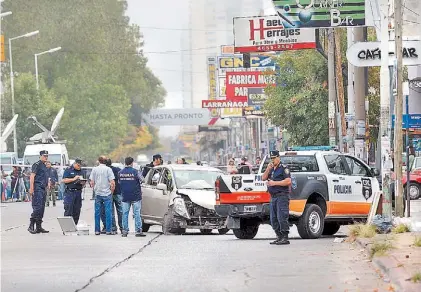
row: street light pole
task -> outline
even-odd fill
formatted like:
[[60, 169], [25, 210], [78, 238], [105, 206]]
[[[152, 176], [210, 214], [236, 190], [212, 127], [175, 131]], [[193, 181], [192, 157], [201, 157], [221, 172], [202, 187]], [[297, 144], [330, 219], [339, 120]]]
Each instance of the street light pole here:
[[37, 54], [34, 54], [35, 60], [35, 66], [36, 82], [36, 86], [37, 92], [39, 89], [39, 85], [38, 68], [38, 56], [49, 53], [52, 53], [57, 51], [61, 49], [61, 47], [58, 47], [51, 49], [47, 51], [42, 52]]
[[[11, 86], [12, 106], [12, 116], [16, 115], [15, 114], [15, 110], [14, 89], [14, 80], [13, 65], [12, 50], [11, 41], [14, 40], [21, 38], [28, 37], [35, 35], [39, 33], [39, 31], [38, 30], [23, 35], [12, 38], [9, 38], [9, 55], [10, 65], [9, 63], [10, 69], [10, 78]], [[16, 126], [15, 126], [13, 131], [14, 143], [14, 152], [16, 153], [18, 152], [17, 145]]]

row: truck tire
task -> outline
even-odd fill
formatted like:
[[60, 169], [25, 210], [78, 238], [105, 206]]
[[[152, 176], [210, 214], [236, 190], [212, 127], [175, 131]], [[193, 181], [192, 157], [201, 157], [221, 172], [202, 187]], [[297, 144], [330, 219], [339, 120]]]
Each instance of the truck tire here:
[[224, 229], [218, 229], [218, 233], [221, 235], [224, 235], [229, 232], [230, 229], [226, 228], [222, 228]]
[[172, 234], [181, 235], [185, 233], [186, 229], [184, 228], [177, 228], [173, 227], [173, 207], [171, 206], [168, 210], [166, 214], [164, 215], [162, 228], [165, 235]]
[[240, 229], [233, 229], [233, 232], [235, 236], [239, 239], [253, 239], [256, 235], [258, 231], [259, 227], [259, 223], [253, 222], [249, 220], [245, 220], [243, 218], [240, 222]]
[[200, 229], [200, 233], [206, 235], [210, 235], [212, 233], [212, 229]]
[[322, 235], [332, 235], [336, 234], [339, 230], [341, 226], [341, 225], [335, 222], [325, 222], [324, 225], [323, 231]]
[[151, 226], [151, 225], [144, 223], [142, 219], [142, 231], [144, 232], [148, 232]]
[[307, 204], [304, 211], [297, 224], [298, 232], [301, 238], [306, 239], [317, 239], [322, 235], [324, 223], [324, 217], [323, 213], [321, 209], [318, 205], [314, 204]]
[[[409, 191], [410, 199], [412, 200], [416, 200], [420, 198], [421, 196], [421, 192], [420, 185], [418, 183], [412, 182], [409, 185]], [[405, 192], [406, 194], [406, 189]]]

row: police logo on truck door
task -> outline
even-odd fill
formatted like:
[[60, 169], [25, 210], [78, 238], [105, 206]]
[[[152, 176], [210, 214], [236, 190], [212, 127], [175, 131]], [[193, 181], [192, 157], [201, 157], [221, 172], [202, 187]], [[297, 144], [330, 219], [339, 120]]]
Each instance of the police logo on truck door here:
[[362, 190], [364, 198], [367, 200], [372, 196], [372, 190], [371, 179], [367, 178], [362, 178]]
[[240, 176], [234, 176], [232, 177], [232, 181], [231, 185], [236, 191], [240, 189], [242, 186], [242, 177]]

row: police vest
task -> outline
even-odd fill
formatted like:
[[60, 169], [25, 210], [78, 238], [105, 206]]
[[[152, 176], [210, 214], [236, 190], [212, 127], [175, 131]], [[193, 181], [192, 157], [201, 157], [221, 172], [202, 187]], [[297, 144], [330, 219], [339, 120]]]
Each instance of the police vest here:
[[132, 202], [141, 200], [141, 188], [140, 183], [139, 172], [135, 169], [131, 167], [126, 167], [118, 173], [118, 179], [120, 183], [120, 188], [123, 202]]
[[[285, 179], [290, 177], [289, 172], [285, 174], [285, 168], [283, 165], [279, 165], [277, 168], [273, 168], [270, 174], [269, 178], [273, 181], [281, 181]], [[271, 195], [277, 194], [280, 193], [287, 193], [291, 192], [289, 186], [268, 186], [268, 190]]]

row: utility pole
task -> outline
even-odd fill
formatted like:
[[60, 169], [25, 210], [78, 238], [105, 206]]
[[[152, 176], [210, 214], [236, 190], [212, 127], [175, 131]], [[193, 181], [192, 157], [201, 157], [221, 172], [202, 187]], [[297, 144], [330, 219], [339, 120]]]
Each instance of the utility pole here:
[[[355, 155], [355, 125], [356, 127], [355, 118], [355, 108], [354, 85], [354, 71], [355, 67], [350, 63], [348, 63], [348, 83], [347, 90], [348, 102], [348, 106], [347, 111], [349, 116], [348, 123], [348, 151], [351, 155]], [[354, 43], [354, 32], [355, 28], [347, 28], [347, 44], [348, 50]]]
[[[336, 65], [336, 72], [337, 76], [336, 80], [339, 111], [340, 128], [339, 132], [340, 138], [339, 140], [343, 140], [347, 133], [346, 129], [345, 116], [345, 101], [343, 83], [342, 65], [341, 48], [340, 40], [341, 36], [340, 29], [335, 29], [335, 33], [334, 37], [335, 41]], [[342, 151], [347, 152], [347, 144], [348, 143], [344, 142]]]
[[335, 118], [336, 112], [336, 95], [335, 72], [335, 50], [334, 29], [330, 28], [328, 30], [328, 87], [329, 85], [328, 92], [328, 96], [329, 100], [328, 105], [329, 134], [329, 142], [330, 146], [337, 146], [336, 139], [336, 122]]
[[395, 141], [394, 146], [394, 159], [395, 181], [395, 207], [395, 216], [404, 217], [403, 206], [402, 165], [403, 139], [402, 123], [403, 107], [403, 67], [402, 60], [403, 56], [402, 47], [402, 25], [403, 19], [402, 0], [395, 0], [395, 52], [397, 64], [397, 94], [395, 100], [395, 133], [394, 137]]
[[390, 183], [390, 170], [392, 166], [390, 148], [390, 138], [389, 134], [390, 122], [390, 88], [389, 59], [389, 11], [388, 0], [380, 0], [381, 2], [380, 6], [381, 12], [381, 58], [380, 81], [380, 132], [379, 134], [381, 142], [380, 148], [381, 150], [381, 163], [382, 185], [382, 190], [383, 196], [382, 198], [383, 216], [390, 221], [392, 217]]

